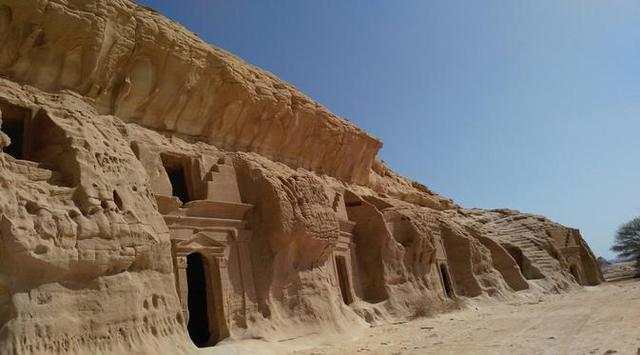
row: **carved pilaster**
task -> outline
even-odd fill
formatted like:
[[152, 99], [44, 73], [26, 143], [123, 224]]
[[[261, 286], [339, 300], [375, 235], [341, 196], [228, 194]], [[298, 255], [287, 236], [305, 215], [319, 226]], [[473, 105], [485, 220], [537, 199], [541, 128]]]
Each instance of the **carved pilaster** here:
[[217, 255], [211, 257], [217, 266], [218, 275], [216, 275], [219, 281], [220, 290], [219, 294], [222, 299], [216, 306], [216, 312], [218, 316], [223, 322], [219, 322], [220, 326], [220, 336], [225, 337], [229, 336], [229, 331], [227, 327], [230, 321], [227, 310], [230, 309], [229, 304], [229, 293], [231, 289], [231, 284], [229, 279], [228, 260], [225, 256]]
[[184, 256], [176, 256], [175, 261], [177, 288], [179, 298], [181, 303], [182, 311], [185, 320], [185, 324], [188, 324], [189, 317], [188, 306], [188, 295], [187, 274], [186, 270], [187, 266], [187, 258]]

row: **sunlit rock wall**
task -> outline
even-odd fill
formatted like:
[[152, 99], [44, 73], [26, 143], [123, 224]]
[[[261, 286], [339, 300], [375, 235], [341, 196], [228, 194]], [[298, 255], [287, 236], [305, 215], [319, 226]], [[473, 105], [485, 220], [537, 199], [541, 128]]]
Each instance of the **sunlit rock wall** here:
[[[210, 242], [231, 244], [217, 263], [217, 285], [228, 287], [221, 300], [212, 300], [220, 338], [280, 340], [321, 332], [330, 332], [429, 315], [464, 305], [466, 298], [481, 296], [516, 297], [516, 292], [556, 292], [602, 282], [602, 275], [589, 248], [577, 231], [536, 216], [508, 210], [468, 210], [391, 170], [375, 157], [381, 143], [350, 123], [330, 113], [291, 86], [221, 50], [203, 43], [193, 34], [153, 12], [128, 1], [0, 0], [0, 110], [2, 117], [0, 168], [0, 354], [119, 353], [183, 353], [195, 350], [188, 332], [184, 289], [180, 288], [176, 242]], [[184, 172], [193, 200], [215, 204], [208, 221], [197, 218], [190, 223], [229, 223], [229, 213], [242, 209], [233, 222], [246, 235], [196, 240], [178, 239], [164, 218], [187, 219], [189, 204], [176, 198], [163, 153], [190, 166]], [[238, 244], [247, 243], [244, 256]], [[199, 226], [188, 231], [197, 237]]]
[[124, 120], [133, 121], [154, 129], [192, 136], [224, 149], [256, 152], [294, 167], [301, 167], [356, 183], [366, 183], [377, 152], [381, 146], [380, 142], [349, 122], [333, 114], [292, 87], [265, 71], [249, 65], [231, 54], [207, 44], [190, 32], [154, 12], [124, 0], [62, 1], [0, 0], [0, 74], [13, 80], [35, 86], [46, 91], [69, 89], [91, 99], [101, 113], [115, 115]]
[[148, 188], [146, 174], [131, 152], [120, 121], [112, 117], [99, 117], [91, 107], [73, 95], [50, 95], [22, 88], [7, 81], [0, 80], [0, 105], [5, 126], [20, 107], [35, 124], [29, 134], [33, 136], [29, 160], [18, 160], [4, 153], [1, 160], [0, 191], [0, 354], [92, 353], [98, 351], [134, 351], [142, 342], [149, 351], [172, 353], [162, 348], [170, 343], [174, 349], [186, 347], [183, 319], [175, 293], [168, 232], [155, 206], [155, 199]]

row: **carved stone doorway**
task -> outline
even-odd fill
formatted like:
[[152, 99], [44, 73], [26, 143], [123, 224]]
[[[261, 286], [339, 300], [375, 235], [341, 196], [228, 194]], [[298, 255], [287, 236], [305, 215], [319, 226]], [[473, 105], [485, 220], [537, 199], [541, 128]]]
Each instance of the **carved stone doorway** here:
[[348, 271], [345, 259], [343, 256], [335, 256], [335, 263], [339, 284], [340, 289], [342, 297], [344, 303], [348, 305], [352, 303], [353, 299], [351, 294], [351, 290]]
[[445, 292], [445, 296], [449, 298], [453, 298], [453, 290], [449, 274], [447, 268], [444, 264], [440, 264], [439, 269], [442, 281], [443, 287]]
[[190, 336], [195, 345], [199, 347], [213, 346], [221, 340], [229, 336], [227, 321], [225, 302], [229, 282], [227, 278], [228, 271], [226, 265], [227, 246], [215, 239], [215, 234], [204, 232], [199, 232], [183, 240], [173, 240], [173, 249], [175, 260], [177, 288], [187, 323], [187, 328]]
[[187, 328], [190, 336], [194, 344], [199, 347], [203, 347], [209, 345], [209, 341], [211, 336], [209, 320], [208, 301], [208, 284], [206, 274], [206, 262], [200, 253], [192, 253], [187, 256], [187, 272], [188, 300], [189, 320]]

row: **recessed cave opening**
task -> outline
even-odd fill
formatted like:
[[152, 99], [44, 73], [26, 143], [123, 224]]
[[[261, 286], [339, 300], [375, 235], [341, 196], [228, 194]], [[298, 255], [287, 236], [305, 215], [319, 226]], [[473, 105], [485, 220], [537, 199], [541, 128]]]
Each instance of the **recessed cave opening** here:
[[356, 222], [353, 232], [353, 245], [355, 257], [355, 261], [352, 265], [357, 271], [357, 288], [354, 290], [359, 298], [370, 303], [379, 303], [389, 298], [385, 284], [382, 249], [388, 235], [388, 230], [382, 214], [372, 203], [367, 202], [351, 191], [345, 190], [344, 199], [349, 221]]
[[523, 252], [520, 248], [514, 246], [507, 245], [505, 248], [513, 258], [519, 267], [522, 274], [527, 280], [532, 280], [546, 278], [538, 269], [533, 267], [530, 261]]
[[582, 283], [581, 278], [580, 278], [578, 269], [576, 265], [571, 265], [570, 267], [570, 271], [575, 280], [578, 284], [582, 285]]
[[0, 101], [0, 111], [2, 119], [1, 131], [11, 138], [11, 144], [3, 148], [3, 152], [22, 162], [18, 164], [25, 165], [23, 161], [30, 161], [36, 163], [35, 168], [52, 171], [47, 182], [53, 185], [71, 187], [78, 183], [77, 168], [74, 159], [74, 154], [68, 147], [68, 142], [64, 130], [58, 126], [44, 110], [34, 111], [30, 108], [14, 105]]
[[348, 276], [348, 272], [345, 258], [342, 256], [335, 256], [335, 263], [339, 284], [340, 289], [342, 297], [344, 303], [348, 305], [352, 303], [353, 300], [350, 289], [351, 290]]
[[520, 269], [522, 274], [528, 279], [527, 274], [525, 268], [524, 260], [524, 256], [521, 250], [515, 247], [505, 247], [505, 248], [509, 253], [512, 257]]
[[5, 152], [10, 155], [17, 159], [23, 159], [23, 146], [24, 128], [24, 124], [22, 121], [14, 120], [8, 120], [3, 123], [3, 131], [8, 135], [11, 140], [11, 144], [5, 148]]
[[211, 336], [209, 320], [207, 296], [207, 287], [205, 267], [206, 265], [201, 254], [197, 253], [193, 253], [187, 256], [187, 271], [188, 299], [189, 321], [187, 327], [190, 336], [194, 344], [199, 347], [204, 347], [209, 345]]
[[163, 155], [162, 158], [163, 164], [171, 184], [172, 191], [172, 195], [179, 198], [183, 204], [192, 200], [189, 192], [186, 172], [182, 161], [178, 158]]
[[440, 264], [439, 268], [442, 281], [445, 293], [445, 295], [449, 298], [453, 298], [453, 289], [452, 287], [450, 277], [447, 268], [444, 264]]
[[189, 202], [190, 200], [184, 170], [180, 167], [165, 167], [172, 187], [172, 195], [177, 197], [184, 203]]
[[1, 130], [11, 139], [11, 144], [4, 148], [4, 152], [19, 160], [25, 160], [29, 158], [29, 152], [31, 137], [30, 127], [31, 111], [28, 109], [8, 104], [2, 103], [0, 107], [2, 122]]

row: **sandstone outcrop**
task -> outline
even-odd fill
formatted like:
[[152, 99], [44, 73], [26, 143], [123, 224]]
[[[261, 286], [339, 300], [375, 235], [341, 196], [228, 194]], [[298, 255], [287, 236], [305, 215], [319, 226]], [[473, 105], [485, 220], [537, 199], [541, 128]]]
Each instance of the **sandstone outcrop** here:
[[607, 281], [614, 281], [627, 279], [635, 277], [640, 277], [640, 272], [638, 272], [639, 269], [635, 262], [631, 261], [632, 262], [622, 262], [609, 264], [605, 266], [601, 266], [604, 277]]
[[199, 40], [195, 35], [149, 10], [127, 1], [0, 0], [0, 110], [1, 114], [0, 197], [0, 354], [121, 353], [187, 353], [199, 346], [211, 346], [224, 339], [254, 338], [272, 340], [427, 315], [461, 305], [466, 297], [487, 296], [511, 297], [517, 291], [557, 292], [603, 281], [597, 262], [577, 230], [558, 225], [542, 217], [506, 210], [468, 210], [412, 181], [397, 175], [375, 156], [382, 143], [345, 120], [338, 117], [277, 78]]
[[3, 0], [0, 4], [0, 74], [17, 82], [32, 85], [47, 91], [72, 90], [91, 100], [100, 113], [114, 115], [125, 121], [133, 121], [153, 129], [187, 135], [227, 150], [254, 151], [275, 160], [358, 183], [365, 183], [381, 142], [347, 121], [341, 119], [269, 73], [249, 65], [227, 52], [204, 43], [193, 34], [156, 13], [125, 0], [77, 1], [39, 1]]

